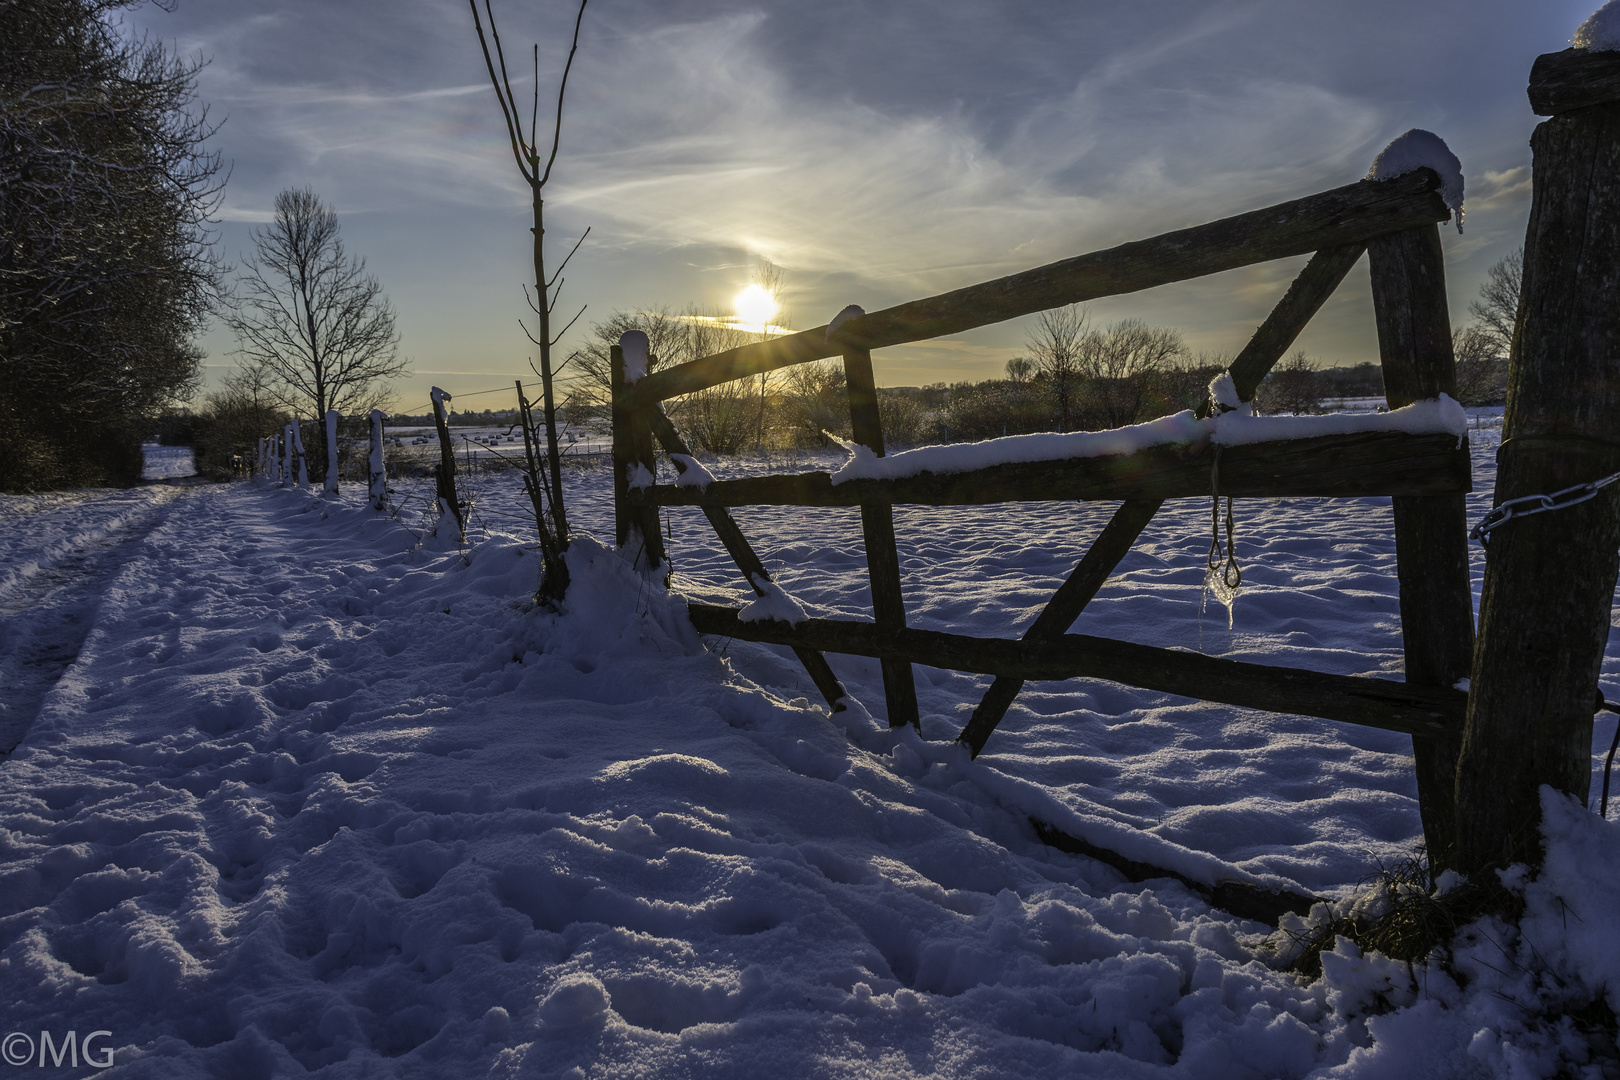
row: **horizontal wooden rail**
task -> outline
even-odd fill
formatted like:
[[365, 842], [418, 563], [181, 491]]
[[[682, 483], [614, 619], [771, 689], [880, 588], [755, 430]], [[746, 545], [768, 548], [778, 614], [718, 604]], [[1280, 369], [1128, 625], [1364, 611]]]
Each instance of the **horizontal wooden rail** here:
[[1364, 181], [1244, 214], [1075, 257], [991, 281], [874, 312], [844, 324], [835, 340], [827, 341], [826, 326], [749, 345], [649, 374], [628, 389], [629, 406], [659, 401], [767, 371], [842, 354], [846, 347], [874, 349], [947, 335], [1073, 303], [1132, 292], [1262, 262], [1360, 242], [1379, 235], [1448, 219], [1449, 211], [1435, 190], [1440, 180], [1431, 170], [1423, 169], [1389, 181]]
[[[1132, 454], [998, 465], [965, 473], [920, 475], [901, 479], [859, 479], [833, 486], [829, 473], [817, 472], [713, 482], [706, 487], [661, 485], [627, 492], [630, 502], [648, 505], [750, 506], [755, 505], [848, 506], [877, 502], [923, 505], [979, 505], [1019, 501], [1163, 499], [1210, 495], [1214, 449], [1207, 445], [1158, 447]], [[1219, 471], [1220, 491], [1235, 497], [1348, 497], [1466, 493], [1471, 490], [1469, 453], [1454, 436], [1372, 432], [1235, 446], [1222, 450]]]
[[1457, 738], [1462, 726], [1467, 694], [1457, 690], [1235, 661], [1199, 654], [1075, 634], [1042, 640], [985, 639], [911, 628], [883, 634], [874, 624], [848, 620], [810, 619], [793, 626], [780, 622], [741, 622], [737, 609], [691, 604], [687, 611], [700, 633], [827, 652], [902, 660], [943, 669], [1010, 676], [1025, 680], [1062, 680], [1077, 677], [1102, 679], [1194, 699], [1357, 724], [1426, 737]]

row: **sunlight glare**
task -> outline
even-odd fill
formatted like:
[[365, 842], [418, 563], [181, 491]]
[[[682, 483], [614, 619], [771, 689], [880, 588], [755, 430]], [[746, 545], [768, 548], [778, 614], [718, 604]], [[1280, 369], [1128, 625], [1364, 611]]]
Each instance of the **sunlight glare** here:
[[769, 325], [771, 319], [776, 315], [778, 306], [771, 294], [758, 284], [751, 284], [737, 295], [734, 300], [734, 308], [741, 322], [757, 328], [763, 328]]

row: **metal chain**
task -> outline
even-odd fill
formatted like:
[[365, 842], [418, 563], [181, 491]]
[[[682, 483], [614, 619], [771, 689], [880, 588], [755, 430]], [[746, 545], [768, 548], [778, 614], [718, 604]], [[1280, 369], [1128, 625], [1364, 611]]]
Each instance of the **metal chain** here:
[[1221, 522], [1218, 471], [1222, 447], [1216, 445], [1211, 474], [1212, 499], [1211, 522], [1211, 544], [1207, 559], [1208, 570], [1213, 574], [1218, 572], [1225, 587], [1235, 593], [1242, 581], [1242, 573], [1235, 554], [1233, 500], [1229, 494], [1226, 498], [1226, 512], [1225, 523], [1226, 541], [1224, 553], [1221, 542]]
[[1510, 520], [1578, 505], [1592, 499], [1604, 488], [1620, 480], [1620, 471], [1598, 480], [1569, 487], [1548, 495], [1537, 494], [1508, 500], [1497, 506], [1470, 530], [1469, 537], [1477, 540], [1488, 549], [1490, 533]]

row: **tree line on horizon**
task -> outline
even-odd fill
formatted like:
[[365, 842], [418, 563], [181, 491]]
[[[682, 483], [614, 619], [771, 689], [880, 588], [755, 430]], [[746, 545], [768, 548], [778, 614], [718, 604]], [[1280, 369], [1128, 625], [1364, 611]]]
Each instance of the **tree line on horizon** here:
[[[1128, 318], [1100, 327], [1077, 305], [1040, 313], [1027, 334], [1025, 353], [1006, 360], [1002, 377], [913, 387], [879, 387], [879, 407], [886, 440], [896, 445], [979, 440], [1006, 435], [1105, 429], [1149, 420], [1199, 405], [1211, 380], [1228, 366], [1229, 356], [1192, 353], [1180, 331]], [[666, 403], [672, 418], [692, 447], [715, 456], [784, 448], [820, 448], [851, 434], [843, 368], [837, 360], [823, 360], [712, 387]], [[615, 313], [595, 325], [563, 365], [570, 388], [563, 411], [574, 425], [605, 416], [610, 396], [609, 351], [628, 330], [645, 332], [650, 342], [650, 370], [672, 366], [751, 343], [760, 338], [695, 305], [678, 312], [668, 308]], [[1522, 270], [1522, 252], [1514, 252], [1494, 265], [1469, 310], [1475, 321], [1454, 331], [1459, 401], [1469, 407], [1502, 404]], [[1257, 390], [1253, 404], [1261, 414], [1320, 413], [1330, 399], [1381, 397], [1385, 391], [1378, 363], [1327, 367], [1299, 349], [1275, 367]], [[766, 280], [780, 296], [781, 272], [765, 264]]]

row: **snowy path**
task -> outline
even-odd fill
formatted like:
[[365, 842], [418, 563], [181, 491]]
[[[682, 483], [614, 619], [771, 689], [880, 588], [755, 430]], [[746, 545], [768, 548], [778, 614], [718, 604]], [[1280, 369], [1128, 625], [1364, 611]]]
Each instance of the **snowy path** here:
[[0, 566], [0, 684], [7, 689], [0, 701], [0, 760], [9, 755], [32, 723], [46, 694], [77, 656], [110, 580], [138, 549], [141, 540], [170, 512], [180, 490], [169, 488], [75, 496], [43, 496], [11, 500], [4, 513], [15, 539]]

